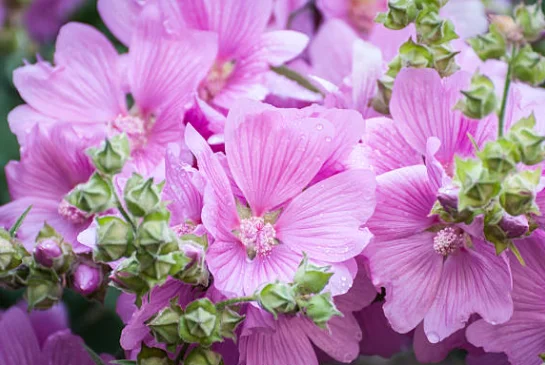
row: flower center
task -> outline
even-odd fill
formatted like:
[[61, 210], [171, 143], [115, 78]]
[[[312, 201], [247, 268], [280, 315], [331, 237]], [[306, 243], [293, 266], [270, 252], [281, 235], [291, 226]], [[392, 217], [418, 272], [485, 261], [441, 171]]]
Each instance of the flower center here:
[[211, 101], [214, 97], [220, 93], [227, 83], [228, 80], [233, 73], [235, 69], [235, 61], [233, 60], [223, 62], [216, 62], [211, 69], [206, 78], [199, 87], [199, 96], [202, 100], [207, 101]]
[[143, 147], [147, 142], [148, 134], [146, 122], [144, 119], [138, 116], [126, 115], [120, 115], [109, 125], [109, 134], [112, 135], [120, 133], [125, 133], [129, 139], [132, 149], [137, 149]]
[[264, 257], [268, 256], [272, 251], [273, 247], [278, 244], [276, 237], [276, 231], [272, 224], [268, 223], [265, 223], [264, 219], [260, 217], [250, 217], [252, 218], [242, 219], [239, 229], [238, 234], [239, 239], [246, 248], [249, 259], [253, 259], [257, 256]]
[[195, 228], [193, 225], [186, 223], [182, 223], [172, 227], [171, 228], [178, 237], [185, 236], [183, 235], [189, 234], [193, 232]]
[[433, 247], [436, 252], [437, 253], [443, 256], [447, 256], [457, 251], [460, 247], [464, 246], [464, 237], [462, 232], [454, 228], [450, 227], [446, 227], [437, 233], [434, 239], [434, 243]]
[[373, 27], [375, 23], [374, 20], [377, 13], [378, 8], [377, 4], [377, 0], [350, 0], [349, 11], [348, 16], [353, 25], [358, 31], [363, 32], [370, 32]]
[[67, 201], [63, 199], [60, 203], [58, 207], [58, 212], [64, 219], [73, 224], [82, 224], [87, 221], [89, 217], [86, 212], [82, 211], [76, 207], [72, 205]]

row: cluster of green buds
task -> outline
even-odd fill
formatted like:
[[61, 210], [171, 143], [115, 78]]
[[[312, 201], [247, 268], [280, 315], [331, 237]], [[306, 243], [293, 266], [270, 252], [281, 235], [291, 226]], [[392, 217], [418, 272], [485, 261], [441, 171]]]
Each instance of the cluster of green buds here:
[[377, 16], [376, 21], [393, 30], [400, 30], [414, 23], [416, 28], [416, 40], [410, 39], [401, 46], [397, 55], [388, 66], [388, 71], [378, 82], [378, 93], [373, 102], [373, 107], [384, 115], [389, 113], [388, 107], [395, 78], [401, 69], [406, 67], [419, 68], [435, 68], [442, 77], [450, 76], [459, 69], [455, 61], [456, 52], [450, 47], [450, 41], [458, 38], [451, 21], [440, 17], [439, 13], [441, 8], [445, 5], [447, 1], [437, 0], [389, 0], [388, 5], [388, 11]]
[[439, 204], [434, 211], [447, 221], [471, 223], [477, 215], [484, 215], [484, 234], [488, 241], [494, 243], [498, 254], [509, 248], [521, 259], [512, 240], [527, 236], [536, 228], [533, 222], [533, 215], [540, 214], [535, 199], [541, 176], [541, 168], [533, 167], [545, 160], [545, 148], [543, 144], [545, 137], [538, 135], [534, 129], [535, 125], [534, 115], [519, 120], [506, 135], [493, 142], [488, 142], [483, 149], [476, 153], [477, 159], [456, 159], [455, 190], [458, 194], [457, 199], [450, 194], [439, 194]]

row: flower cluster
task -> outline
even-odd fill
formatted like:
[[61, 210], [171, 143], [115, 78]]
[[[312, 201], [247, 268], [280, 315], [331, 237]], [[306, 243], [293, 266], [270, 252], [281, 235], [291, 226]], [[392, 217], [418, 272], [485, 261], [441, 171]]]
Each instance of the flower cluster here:
[[[29, 309], [55, 311], [66, 287], [101, 302], [110, 286], [121, 290], [117, 309], [125, 324], [120, 340], [126, 359], [117, 361], [99, 356], [68, 331], [35, 337], [28, 317], [16, 307], [0, 315], [0, 359], [4, 365], [37, 364], [39, 356], [47, 356], [49, 363], [208, 365], [312, 365], [331, 359], [349, 364], [361, 355], [390, 356], [412, 346], [419, 362], [441, 362], [453, 348], [467, 351], [467, 364], [541, 365], [545, 347], [545, 236], [543, 166], [545, 159], [545, 91], [537, 87], [545, 81], [545, 58], [530, 46], [545, 32], [545, 17], [539, 5], [518, 5], [510, 15], [485, 16], [485, 6], [478, 0], [250, 0], [98, 0], [98, 10], [106, 26], [129, 51], [121, 54], [101, 31], [82, 23], [69, 23], [60, 29], [53, 61], [26, 62], [13, 73], [13, 82], [24, 102], [10, 113], [7, 120], [21, 147], [21, 159], [6, 166], [11, 202], [0, 208], [0, 286], [22, 290]], [[70, 351], [62, 352], [61, 341], [70, 342]], [[16, 337], [4, 335], [17, 326]]]

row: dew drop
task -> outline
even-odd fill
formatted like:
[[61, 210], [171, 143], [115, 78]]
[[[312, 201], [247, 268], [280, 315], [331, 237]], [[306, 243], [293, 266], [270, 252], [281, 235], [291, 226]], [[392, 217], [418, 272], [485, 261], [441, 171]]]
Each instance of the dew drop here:
[[321, 124], [317, 124], [316, 126], [316, 129], [320, 131], [323, 129], [323, 124], [319, 123]]
[[430, 343], [434, 344], [439, 342], [440, 340], [440, 338], [438, 334], [434, 332], [429, 332], [428, 334], [427, 332], [427, 337]]

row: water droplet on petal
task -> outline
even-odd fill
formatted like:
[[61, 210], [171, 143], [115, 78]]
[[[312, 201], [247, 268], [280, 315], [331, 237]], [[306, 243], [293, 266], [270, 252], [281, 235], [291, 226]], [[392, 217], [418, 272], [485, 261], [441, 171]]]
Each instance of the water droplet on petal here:
[[322, 126], [324, 125], [320, 123], [316, 125], [316, 129], [320, 131], [322, 130], [324, 126]]
[[440, 341], [440, 337], [437, 333], [433, 332], [429, 332], [428, 334], [427, 332], [427, 337], [430, 343], [434, 344], [439, 342]]

